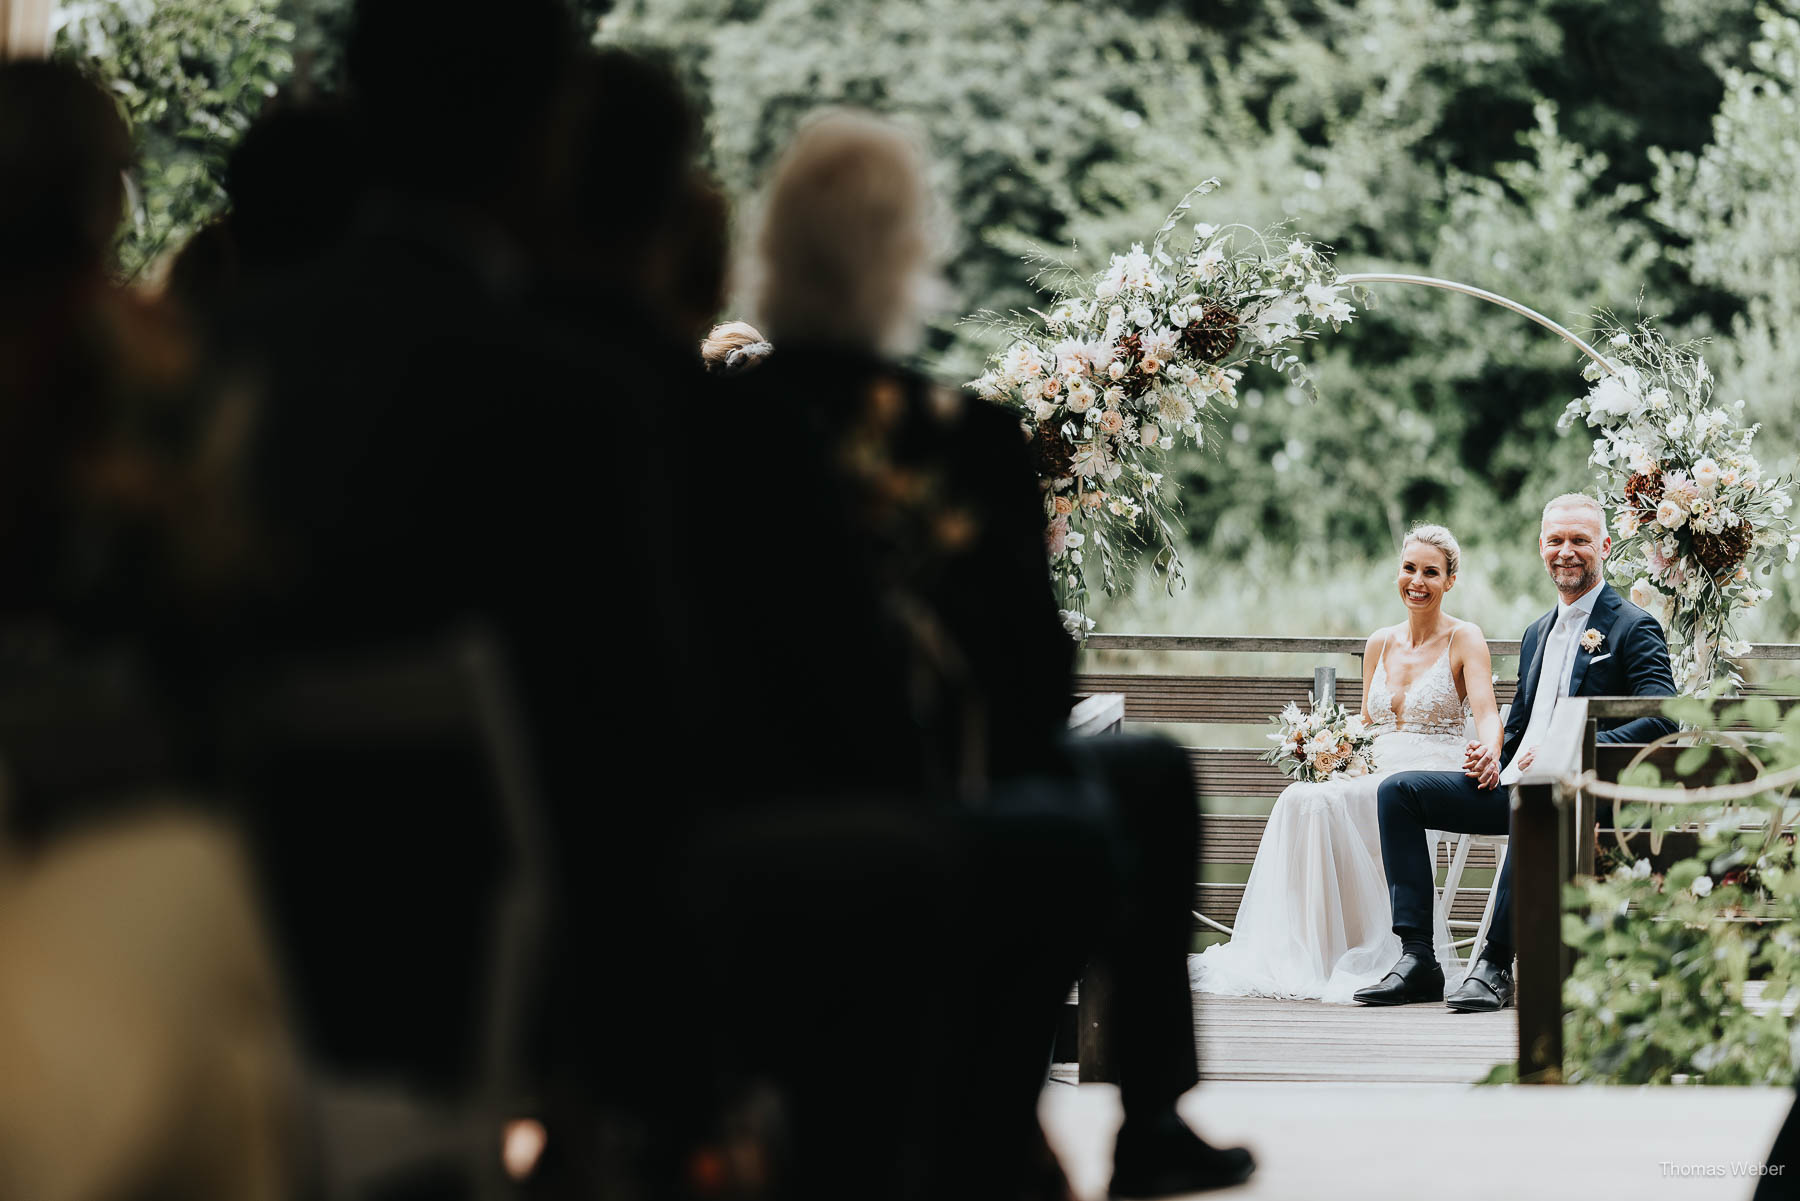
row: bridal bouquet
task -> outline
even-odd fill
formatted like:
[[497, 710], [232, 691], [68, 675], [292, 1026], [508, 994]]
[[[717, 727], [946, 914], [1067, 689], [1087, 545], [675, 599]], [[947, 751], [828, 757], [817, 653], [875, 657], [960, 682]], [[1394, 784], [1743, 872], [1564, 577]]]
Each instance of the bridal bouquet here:
[[1334, 702], [1317, 705], [1308, 713], [1291, 701], [1272, 721], [1278, 730], [1267, 737], [1276, 745], [1259, 758], [1273, 764], [1291, 779], [1304, 782], [1321, 782], [1342, 777], [1361, 777], [1374, 769], [1373, 747], [1375, 739], [1360, 715]]
[[982, 397], [1015, 408], [1024, 420], [1043, 491], [1045, 534], [1065, 625], [1079, 639], [1094, 624], [1086, 616], [1090, 570], [1097, 562], [1104, 591], [1118, 591], [1120, 538], [1130, 535], [1155, 547], [1154, 567], [1168, 574], [1170, 590], [1182, 576], [1168, 499], [1162, 491], [1164, 457], [1182, 437], [1199, 446], [1221, 406], [1235, 408], [1244, 365], [1257, 360], [1304, 388], [1311, 384], [1294, 348], [1329, 325], [1334, 331], [1354, 316], [1326, 249], [1278, 228], [1260, 232], [1242, 226], [1196, 223], [1185, 249], [1172, 250], [1168, 240], [1196, 198], [1219, 186], [1209, 179], [1188, 194], [1150, 242], [1113, 256], [1105, 272], [1054, 294], [1047, 312], [1031, 311], [1035, 321], [985, 319], [1009, 333], [1010, 341], [972, 385]]
[[1773, 594], [1763, 583], [1779, 554], [1791, 562], [1800, 552], [1786, 479], [1768, 479], [1750, 449], [1759, 426], [1742, 424], [1743, 400], [1724, 408], [1713, 403], [1713, 377], [1694, 347], [1671, 345], [1647, 323], [1630, 330], [1613, 325], [1603, 330], [1612, 374], [1591, 363], [1585, 374], [1595, 384], [1587, 395], [1570, 402], [1560, 422], [1564, 429], [1580, 418], [1601, 429], [1589, 461], [1602, 471], [1604, 501], [1615, 511], [1612, 569], [1624, 579], [1636, 575], [1630, 599], [1658, 616], [1668, 636], [1677, 684], [1685, 692], [1698, 692], [1724, 674], [1734, 686], [1741, 681], [1720, 656], [1742, 655], [1748, 647], [1733, 636], [1738, 616]]

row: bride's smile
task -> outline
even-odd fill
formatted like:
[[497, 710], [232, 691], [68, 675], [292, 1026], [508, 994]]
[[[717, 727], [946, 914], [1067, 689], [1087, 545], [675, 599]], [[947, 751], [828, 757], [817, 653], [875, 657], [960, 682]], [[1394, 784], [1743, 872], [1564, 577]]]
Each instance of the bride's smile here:
[[1444, 593], [1454, 582], [1454, 578], [1446, 573], [1447, 561], [1442, 552], [1429, 544], [1409, 542], [1404, 549], [1396, 582], [1401, 599], [1408, 608], [1416, 612], [1428, 610], [1440, 604]]

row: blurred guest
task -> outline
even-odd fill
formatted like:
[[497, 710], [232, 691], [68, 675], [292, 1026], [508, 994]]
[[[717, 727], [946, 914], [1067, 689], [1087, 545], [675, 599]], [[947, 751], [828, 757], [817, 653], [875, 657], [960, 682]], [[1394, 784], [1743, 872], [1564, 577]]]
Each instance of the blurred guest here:
[[[969, 1006], [982, 1051], [971, 1066], [967, 1100], [971, 1159], [989, 1186], [1032, 1172], [1052, 1194], [1062, 1188], [1044, 1152], [1034, 1110], [1057, 1008], [1090, 955], [1114, 973], [1125, 1122], [1116, 1146], [1115, 1193], [1167, 1195], [1237, 1182], [1252, 1170], [1246, 1151], [1212, 1149], [1179, 1121], [1174, 1103], [1197, 1079], [1186, 957], [1197, 814], [1187, 767], [1178, 749], [1160, 740], [1119, 738], [1072, 744], [1062, 737], [1070, 705], [1073, 648], [1057, 617], [1042, 541], [1042, 502], [1015, 418], [941, 389], [884, 356], [920, 340], [936, 238], [921, 156], [911, 139], [887, 123], [843, 112], [814, 120], [803, 128], [774, 171], [760, 233], [762, 325], [777, 349], [757, 371], [732, 381], [728, 411], [748, 411], [806, 432], [843, 479], [869, 576], [908, 612], [907, 628], [936, 685], [914, 708], [925, 729], [926, 758], [910, 771], [893, 746], [861, 765], [871, 775], [935, 785], [965, 798], [981, 885], [969, 926], [980, 949]], [[1056, 913], [1023, 923], [1007, 917], [1045, 871], [1064, 882]], [[807, 663], [825, 696], [842, 693], [832, 662]], [[783, 648], [789, 670], [804, 648]]]
[[241, 275], [239, 245], [232, 225], [226, 218], [217, 218], [196, 231], [173, 257], [163, 281], [163, 295], [177, 305], [184, 314], [203, 329], [211, 327], [238, 297]]
[[[478, 0], [359, 0], [348, 51], [356, 131], [325, 115], [271, 125], [233, 161], [247, 256], [282, 272], [238, 309], [227, 329], [228, 391], [251, 398], [239, 478], [267, 565], [255, 578], [217, 696], [255, 692], [258, 671], [311, 658], [338, 664], [436, 645], [471, 623], [489, 632], [512, 664], [550, 803], [577, 814], [589, 804], [598, 767], [576, 752], [602, 721], [602, 646], [586, 634], [599, 600], [583, 588], [573, 521], [593, 495], [587, 468], [604, 432], [595, 400], [605, 383], [636, 392], [628, 365], [602, 376], [545, 333], [526, 307], [536, 242], [552, 202], [567, 86], [579, 49], [570, 15], [560, 0], [521, 0], [500, 21]], [[357, 758], [288, 760], [286, 747], [246, 748], [249, 822], [308, 1052], [328, 1070], [354, 1078], [391, 1078], [438, 1098], [466, 1095], [480, 1076], [494, 915], [511, 863], [495, 786], [477, 769], [479, 747], [450, 756], [394, 746]], [[311, 257], [280, 263], [282, 146], [321, 158], [349, 140], [367, 147], [368, 186], [349, 232], [338, 234], [342, 214], [306, 234]], [[358, 167], [332, 185], [357, 191]]]
[[715, 325], [701, 344], [702, 359], [710, 373], [730, 374], [753, 367], [767, 357], [773, 347], [755, 327], [744, 321], [731, 321]]
[[370, 165], [365, 161], [363, 140], [350, 110], [334, 102], [318, 101], [309, 103], [273, 102], [253, 123], [231, 153], [224, 185], [230, 202], [230, 228], [243, 275], [254, 285], [303, 267], [332, 252], [349, 235], [369, 189]]
[[210, 530], [195, 478], [205, 414], [196, 403], [193, 350], [159, 307], [113, 284], [111, 248], [123, 211], [129, 137], [108, 93], [65, 64], [0, 63], [0, 258], [0, 527], [0, 749], [8, 764], [0, 855], [0, 1152], [0, 1195], [77, 1200], [129, 1196], [281, 1198], [292, 1182], [291, 1067], [282, 1004], [235, 835], [194, 814], [196, 798], [167, 786], [186, 777], [168, 748], [167, 707], [137, 669], [144, 650], [174, 623], [184, 589], [184, 540]]
[[0, 873], [0, 1113], [0, 1195], [42, 1201], [101, 1201], [123, 1197], [179, 1197], [193, 1201], [281, 1201], [300, 1177], [294, 1105], [298, 1083], [275, 970], [257, 914], [255, 890], [236, 840], [202, 820], [157, 813], [82, 833]]

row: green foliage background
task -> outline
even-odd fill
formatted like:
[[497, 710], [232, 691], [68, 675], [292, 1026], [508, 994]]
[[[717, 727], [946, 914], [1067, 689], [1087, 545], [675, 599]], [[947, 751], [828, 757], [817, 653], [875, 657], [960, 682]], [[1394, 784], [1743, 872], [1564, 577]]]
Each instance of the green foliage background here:
[[[1022, 253], [1040, 248], [1085, 269], [1154, 230], [1173, 201], [1208, 174], [1227, 182], [1194, 216], [1259, 225], [1282, 219], [1337, 248], [1343, 268], [1413, 270], [1481, 284], [1578, 326], [1595, 307], [1654, 314], [1673, 335], [1720, 337], [1711, 354], [1725, 402], [1744, 396], [1767, 429], [1764, 461], [1793, 464], [1800, 428], [1789, 393], [1800, 355], [1788, 333], [1800, 311], [1800, 218], [1792, 209], [1800, 151], [1792, 133], [1800, 38], [1790, 0], [1553, 0], [1133, 0], [1102, 6], [1062, 0], [585, 0], [578, 5], [601, 39], [668, 52], [708, 112], [708, 158], [749, 228], [757, 186], [799, 119], [822, 104], [861, 104], [909, 122], [931, 146], [951, 237], [946, 272], [952, 296], [924, 354], [924, 366], [954, 380], [972, 378], [989, 346], [958, 314], [1032, 304]], [[1465, 541], [1464, 614], [1508, 635], [1548, 602], [1532, 545], [1537, 507], [1548, 494], [1589, 485], [1585, 438], [1555, 434], [1555, 418], [1579, 384], [1575, 352], [1531, 325], [1462, 297], [1389, 288], [1346, 334], [1319, 346], [1316, 405], [1253, 373], [1228, 436], [1178, 461], [1195, 582], [1173, 599], [1145, 587], [1101, 615], [1110, 627], [1192, 632], [1359, 633], [1391, 613], [1384, 564], [1412, 520], [1445, 520]], [[58, 43], [114, 79], [146, 152], [140, 222], [126, 237], [126, 267], [139, 268], [216, 208], [221, 156], [270, 89], [300, 69], [310, 87], [333, 81], [347, 0], [88, 0]], [[1750, 637], [1789, 639], [1797, 610], [1780, 585]], [[1332, 602], [1268, 603], [1318, 579], [1337, 591]]]

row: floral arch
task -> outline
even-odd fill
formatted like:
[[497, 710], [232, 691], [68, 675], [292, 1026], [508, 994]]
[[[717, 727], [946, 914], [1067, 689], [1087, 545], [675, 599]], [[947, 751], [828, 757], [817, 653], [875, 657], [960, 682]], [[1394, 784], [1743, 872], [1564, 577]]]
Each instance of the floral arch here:
[[1647, 321], [1628, 328], [1602, 313], [1597, 319], [1602, 350], [1516, 301], [1464, 284], [1407, 274], [1338, 274], [1328, 248], [1285, 230], [1194, 222], [1179, 252], [1170, 240], [1196, 201], [1219, 186], [1210, 178], [1186, 195], [1150, 241], [1115, 256], [1102, 274], [1055, 293], [1046, 312], [981, 319], [1009, 335], [974, 386], [984, 398], [1012, 406], [1024, 417], [1044, 495], [1047, 546], [1065, 626], [1079, 639], [1094, 627], [1087, 613], [1095, 580], [1107, 594], [1121, 591], [1120, 540], [1142, 541], [1171, 589], [1184, 578], [1162, 466], [1180, 438], [1199, 444], [1223, 410], [1237, 407], [1237, 386], [1248, 368], [1261, 364], [1312, 394], [1313, 384], [1299, 352], [1306, 342], [1355, 319], [1354, 290], [1388, 282], [1442, 288], [1495, 303], [1550, 329], [1584, 352], [1587, 393], [1569, 402], [1559, 427], [1592, 426], [1596, 495], [1613, 513], [1612, 575], [1630, 583], [1631, 599], [1662, 617], [1681, 690], [1698, 692], [1720, 678], [1738, 682], [1726, 658], [1744, 651], [1734, 634], [1738, 616], [1771, 594], [1759, 581], [1778, 555], [1800, 554], [1790, 510], [1789, 480], [1766, 478], [1750, 447], [1759, 427], [1743, 423], [1744, 402], [1715, 406], [1712, 377], [1696, 345], [1672, 345]]

